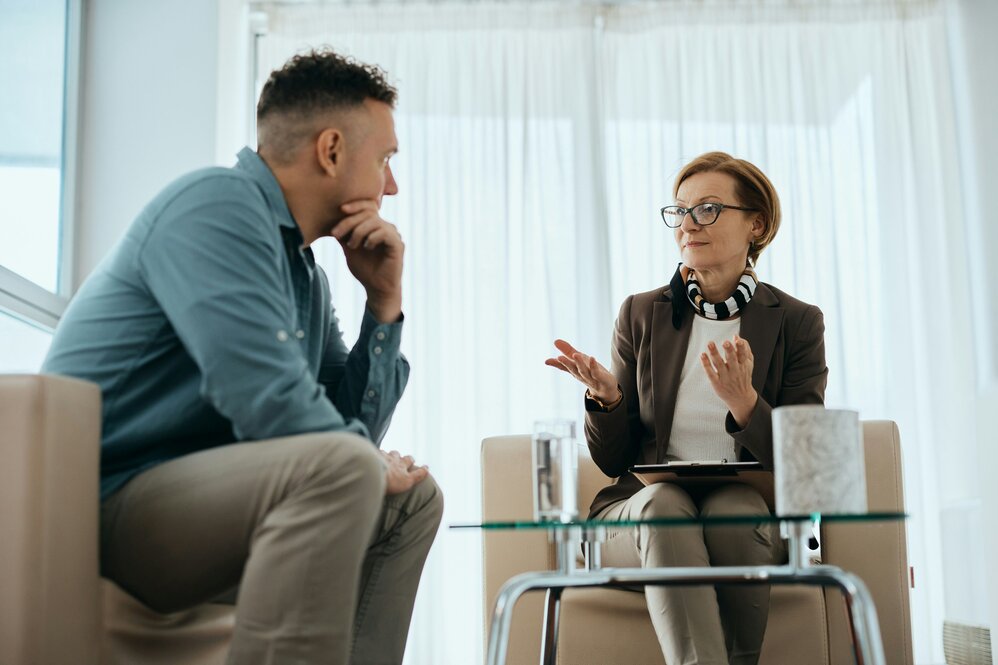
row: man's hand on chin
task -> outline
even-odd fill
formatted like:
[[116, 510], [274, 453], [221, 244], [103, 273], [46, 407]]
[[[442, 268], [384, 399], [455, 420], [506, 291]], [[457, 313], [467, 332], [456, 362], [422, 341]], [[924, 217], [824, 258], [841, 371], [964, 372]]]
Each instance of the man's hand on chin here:
[[386, 472], [386, 495], [398, 494], [407, 491], [426, 478], [430, 474], [426, 465], [420, 466], [415, 465], [414, 458], [408, 455], [402, 457], [399, 452], [394, 450], [388, 453], [380, 451], [388, 465]]
[[342, 205], [341, 209], [346, 216], [333, 228], [331, 235], [340, 243], [350, 271], [365, 288], [368, 298], [368, 306], [377, 320], [382, 323], [396, 322], [401, 314], [401, 279], [405, 247], [397, 228], [380, 217], [378, 200], [357, 200]]

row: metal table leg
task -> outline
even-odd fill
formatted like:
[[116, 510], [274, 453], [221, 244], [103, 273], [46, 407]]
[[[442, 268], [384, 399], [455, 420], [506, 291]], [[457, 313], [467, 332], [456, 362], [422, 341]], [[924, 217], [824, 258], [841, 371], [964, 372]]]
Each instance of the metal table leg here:
[[885, 661], [878, 619], [873, 601], [868, 589], [861, 579], [857, 576], [837, 568], [823, 566], [836, 581], [836, 585], [842, 590], [846, 600], [854, 646], [858, 665], [884, 665]]
[[560, 603], [563, 587], [549, 587], [546, 593], [545, 604], [545, 619], [543, 628], [541, 644], [540, 665], [555, 665], [558, 640], [558, 635]]
[[833, 566], [794, 568], [787, 566], [672, 568], [578, 570], [568, 574], [547, 571], [521, 574], [510, 579], [500, 590], [497, 596], [488, 641], [487, 665], [504, 665], [505, 661], [513, 606], [524, 592], [539, 589], [558, 589], [559, 600], [562, 589], [577, 587], [652, 585], [728, 584], [798, 584], [839, 587], [846, 596], [856, 636], [855, 647], [858, 660], [863, 665], [886, 665], [875, 607], [866, 585], [857, 576]]

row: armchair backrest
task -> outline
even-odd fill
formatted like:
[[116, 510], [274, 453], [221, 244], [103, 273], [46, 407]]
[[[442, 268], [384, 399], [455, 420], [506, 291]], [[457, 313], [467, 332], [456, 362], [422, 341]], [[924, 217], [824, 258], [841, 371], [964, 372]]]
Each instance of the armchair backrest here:
[[[823, 525], [822, 552], [826, 562], [858, 574], [870, 588], [880, 617], [882, 634], [889, 663], [911, 665], [912, 655], [905, 522], [898, 521]], [[531, 459], [529, 435], [486, 438], [482, 444], [483, 520], [530, 519], [532, 515]], [[487, 623], [497, 591], [508, 578], [525, 571], [554, 568], [554, 550], [543, 532], [527, 531], [522, 533], [486, 532], [484, 552], [485, 578], [485, 619]], [[899, 512], [904, 510], [903, 486], [899, 436], [896, 424], [891, 421], [863, 421], [869, 511]], [[854, 663], [845, 612], [840, 593], [826, 593], [831, 664], [841, 665]], [[536, 625], [530, 624], [531, 618], [540, 615], [541, 594], [528, 594], [519, 602], [532, 610], [514, 612], [509, 662], [522, 662], [515, 657], [522, 651], [524, 662], [535, 659], [536, 645], [516, 643], [517, 636], [536, 633]], [[610, 482], [583, 451], [579, 466], [579, 510], [585, 515], [596, 492]]]
[[[531, 454], [531, 441], [529, 435], [486, 438], [482, 444], [482, 463], [483, 521], [493, 521], [524, 519], [532, 517]], [[510, 578], [525, 571], [551, 569], [554, 565], [554, 555], [544, 532], [537, 529], [513, 533], [485, 531], [483, 552], [485, 585], [483, 623], [483, 635], [487, 641], [492, 607], [500, 587]], [[506, 662], [519, 663], [536, 662], [538, 650], [537, 644], [536, 617], [541, 616], [542, 596], [535, 593], [521, 597], [513, 614]]]
[[98, 386], [61, 377], [30, 375], [0, 375], [0, 580], [0, 663], [91, 664], [97, 662], [100, 622], [100, 602], [98, 584], [98, 497], [101, 400]]

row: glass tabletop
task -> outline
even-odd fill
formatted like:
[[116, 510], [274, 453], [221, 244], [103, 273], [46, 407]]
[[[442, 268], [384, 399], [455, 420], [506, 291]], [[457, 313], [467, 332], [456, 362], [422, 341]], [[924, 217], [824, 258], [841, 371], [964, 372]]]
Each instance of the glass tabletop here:
[[560, 530], [576, 528], [583, 529], [592, 529], [635, 526], [696, 526], [770, 523], [774, 524], [787, 523], [856, 523], [905, 520], [909, 515], [902, 512], [870, 512], [846, 514], [828, 514], [816, 513], [796, 515], [746, 515], [724, 516], [670, 517], [622, 520], [593, 520], [585, 519], [566, 522], [556, 521], [537, 521], [525, 520], [491, 521], [471, 523], [456, 523], [448, 526], [452, 529], [513, 530], [546, 529]]

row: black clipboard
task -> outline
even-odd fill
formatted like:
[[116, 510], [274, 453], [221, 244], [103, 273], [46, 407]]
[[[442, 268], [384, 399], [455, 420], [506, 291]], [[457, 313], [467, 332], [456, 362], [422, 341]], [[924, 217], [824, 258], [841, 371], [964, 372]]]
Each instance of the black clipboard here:
[[719, 485], [726, 483], [741, 483], [749, 485], [756, 489], [764, 499], [771, 511], [775, 509], [775, 497], [773, 472], [764, 470], [760, 462], [743, 462], [709, 461], [699, 462], [681, 461], [658, 464], [633, 465], [629, 470], [646, 486], [661, 482], [668, 482], [683, 486]]

